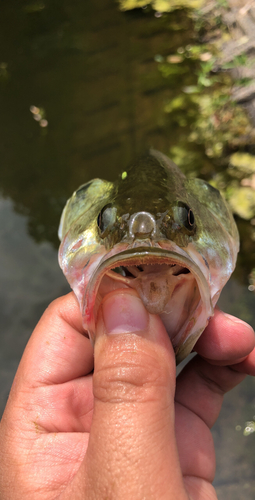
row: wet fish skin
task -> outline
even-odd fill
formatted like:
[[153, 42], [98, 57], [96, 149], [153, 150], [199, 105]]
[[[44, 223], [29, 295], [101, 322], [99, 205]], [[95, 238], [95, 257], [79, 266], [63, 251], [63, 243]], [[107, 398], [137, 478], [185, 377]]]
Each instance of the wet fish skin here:
[[[161, 316], [174, 346], [178, 363], [189, 353], [208, 322], [223, 287], [234, 269], [239, 246], [239, 236], [233, 217], [225, 201], [217, 190], [201, 179], [188, 179], [170, 159], [158, 151], [151, 150], [148, 154], [138, 159], [114, 182], [95, 179], [80, 187], [68, 201], [62, 215], [59, 230], [61, 242], [59, 253], [59, 263], [79, 301], [85, 329], [93, 340], [98, 307], [103, 296], [112, 289], [130, 287], [135, 288], [148, 310]], [[111, 271], [115, 268], [121, 269], [121, 274]], [[148, 295], [153, 288], [159, 293]]]

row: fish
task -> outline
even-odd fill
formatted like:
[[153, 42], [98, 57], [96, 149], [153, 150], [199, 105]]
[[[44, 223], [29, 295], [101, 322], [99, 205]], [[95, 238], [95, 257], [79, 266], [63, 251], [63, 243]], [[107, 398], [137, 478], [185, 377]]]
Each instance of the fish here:
[[149, 313], [159, 315], [172, 342], [177, 364], [188, 356], [213, 315], [215, 306], [222, 289], [234, 270], [239, 249], [239, 235], [233, 216], [226, 202], [218, 190], [204, 180], [197, 178], [187, 178], [172, 160], [159, 151], [150, 149], [147, 153], [137, 159], [121, 172], [116, 182], [99, 179], [94, 179], [80, 186], [66, 203], [62, 213], [58, 234], [61, 242], [59, 249], [59, 264], [78, 300], [82, 316], [84, 331], [94, 344], [98, 310], [103, 299], [107, 294], [115, 290], [131, 289], [139, 296]]

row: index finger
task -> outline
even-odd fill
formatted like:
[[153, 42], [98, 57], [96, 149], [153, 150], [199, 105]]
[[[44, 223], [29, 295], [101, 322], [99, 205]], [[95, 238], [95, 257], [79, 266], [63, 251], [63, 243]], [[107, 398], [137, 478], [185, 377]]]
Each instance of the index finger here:
[[[242, 361], [253, 351], [255, 344], [255, 337], [253, 328], [243, 321], [219, 310], [216, 310], [207, 327], [196, 344], [194, 350], [201, 356], [213, 364], [224, 365], [233, 365]], [[255, 364], [254, 366], [254, 375], [255, 373]]]
[[22, 380], [26, 385], [34, 387], [40, 385], [60, 384], [88, 374], [93, 370], [93, 349], [90, 340], [83, 334], [82, 321], [78, 303], [73, 292], [67, 295], [57, 299], [50, 304], [44, 313], [32, 334], [27, 345], [18, 369], [18, 373], [22, 373]]
[[[253, 359], [253, 367], [255, 373], [254, 340], [254, 333], [251, 327], [245, 323], [221, 312], [217, 310], [213, 318], [197, 343], [194, 349], [201, 355], [195, 357], [188, 363], [180, 374], [177, 379], [176, 394], [176, 401], [183, 406], [197, 415], [210, 427], [214, 424], [218, 416], [222, 403], [224, 394], [233, 388], [243, 380], [247, 371], [247, 360]], [[245, 358], [240, 364], [237, 364], [239, 360]]]

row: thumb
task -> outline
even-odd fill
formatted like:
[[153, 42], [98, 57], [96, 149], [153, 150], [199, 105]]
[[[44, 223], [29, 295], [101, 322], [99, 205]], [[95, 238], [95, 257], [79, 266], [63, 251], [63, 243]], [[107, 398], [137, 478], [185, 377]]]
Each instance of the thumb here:
[[128, 500], [176, 498], [181, 499], [187, 498], [183, 486], [175, 439], [174, 426], [175, 360], [172, 346], [164, 327], [159, 317], [148, 313], [136, 292], [124, 289], [112, 292], [104, 298], [99, 312], [95, 346], [94, 395], [95, 400], [93, 420], [86, 458], [86, 498], [100, 498]]

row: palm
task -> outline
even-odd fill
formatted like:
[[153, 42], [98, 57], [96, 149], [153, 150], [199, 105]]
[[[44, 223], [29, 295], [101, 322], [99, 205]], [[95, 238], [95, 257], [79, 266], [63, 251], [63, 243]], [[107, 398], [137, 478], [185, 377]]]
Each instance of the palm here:
[[[34, 463], [35, 471], [44, 467], [43, 482], [54, 485], [57, 476], [58, 486], [60, 493], [72, 479], [79, 467], [85, 455], [92, 421], [93, 409], [92, 375], [88, 374], [63, 383], [38, 387], [34, 395], [34, 407], [38, 406], [38, 401], [42, 401], [45, 408], [51, 410], [43, 413], [38, 408], [38, 416], [33, 424], [42, 431], [33, 445]], [[213, 367], [197, 356], [185, 368], [177, 379], [176, 398], [176, 430], [177, 442], [182, 470], [184, 476], [200, 478], [202, 482], [206, 481], [211, 482], [214, 475], [215, 463], [212, 437], [209, 429], [216, 419], [223, 399], [223, 390], [214, 390], [209, 378], [202, 383], [197, 373], [199, 364], [201, 370], [207, 366], [209, 370], [228, 371], [228, 368]], [[90, 369], [93, 358], [89, 356], [88, 365]], [[44, 465], [47, 457], [47, 470]], [[51, 460], [49, 462], [49, 448]], [[83, 338], [86, 344], [88, 339]], [[43, 479], [39, 476], [39, 482]], [[206, 405], [202, 404], [206, 400]]]
[[[34, 456], [33, 464], [34, 470], [32, 475], [38, 479], [38, 487], [44, 487], [50, 483], [56, 494], [56, 487], [60, 494], [72, 479], [77, 471], [85, 455], [92, 421], [93, 411], [92, 374], [88, 374], [67, 382], [53, 385], [46, 385], [38, 387], [34, 393], [34, 400], [29, 402], [34, 411], [37, 407], [36, 417], [33, 423], [39, 437], [33, 441], [33, 447], [29, 451], [30, 456]], [[209, 482], [213, 479], [215, 465], [212, 438], [209, 428], [198, 413], [191, 410], [187, 399], [187, 406], [178, 401], [185, 397], [185, 393], [189, 390], [187, 384], [195, 363], [200, 362], [198, 358], [190, 362], [177, 380], [176, 425], [177, 442], [183, 475], [199, 477]], [[43, 476], [36, 473], [43, 468], [44, 472]], [[39, 406], [43, 402], [43, 413]], [[29, 464], [29, 472], [31, 475], [31, 464]], [[219, 404], [222, 398], [220, 395]], [[45, 500], [45, 490], [43, 496]]]

